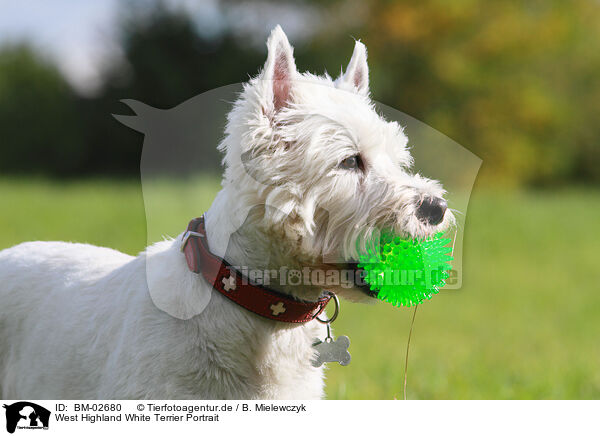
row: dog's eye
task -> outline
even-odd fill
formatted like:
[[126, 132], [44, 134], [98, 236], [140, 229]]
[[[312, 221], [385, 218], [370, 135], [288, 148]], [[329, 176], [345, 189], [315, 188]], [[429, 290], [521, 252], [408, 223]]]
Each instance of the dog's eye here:
[[355, 169], [359, 167], [360, 157], [358, 156], [352, 156], [343, 160], [339, 165], [340, 168], [350, 170]]

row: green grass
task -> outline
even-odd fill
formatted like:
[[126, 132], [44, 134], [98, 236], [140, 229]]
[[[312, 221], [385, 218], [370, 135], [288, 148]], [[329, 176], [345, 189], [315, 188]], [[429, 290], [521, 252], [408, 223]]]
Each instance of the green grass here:
[[[567, 399], [600, 398], [600, 275], [598, 265], [599, 239], [596, 226], [600, 215], [600, 191], [589, 188], [538, 192], [476, 192], [471, 200], [465, 232], [463, 289], [456, 291], [444, 291], [419, 307], [413, 334], [409, 364], [408, 397], [430, 399], [502, 399], [555, 398]], [[0, 181], [1, 212], [0, 217], [0, 248], [35, 239], [80, 241], [109, 246], [133, 254], [143, 249], [147, 242], [144, 203], [139, 183], [119, 181], [89, 181], [64, 183], [5, 179]], [[395, 308], [387, 304], [359, 305], [342, 302], [341, 316], [334, 326], [336, 333], [350, 336], [353, 361], [347, 368], [332, 364], [327, 373], [327, 396], [333, 399], [402, 399], [404, 355], [412, 310]], [[184, 228], [192, 215], [198, 215], [209, 206], [218, 187], [216, 180], [208, 179], [201, 184], [185, 187], [175, 184], [164, 183], [149, 191], [146, 207], [152, 210], [150, 240], [156, 240], [163, 234], [173, 235]], [[182, 195], [191, 200], [182, 205], [178, 200]]]

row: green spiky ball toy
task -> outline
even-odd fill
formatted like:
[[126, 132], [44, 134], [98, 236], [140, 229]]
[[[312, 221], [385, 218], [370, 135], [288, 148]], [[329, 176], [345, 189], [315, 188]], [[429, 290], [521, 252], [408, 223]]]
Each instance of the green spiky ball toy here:
[[384, 232], [381, 236], [379, 246], [372, 248], [368, 248], [359, 255], [359, 267], [365, 270], [364, 280], [377, 295], [380, 300], [388, 302], [395, 306], [415, 306], [437, 294], [449, 276], [451, 256], [450, 239], [442, 237], [441, 233], [424, 240], [411, 240], [403, 239], [388, 232]]

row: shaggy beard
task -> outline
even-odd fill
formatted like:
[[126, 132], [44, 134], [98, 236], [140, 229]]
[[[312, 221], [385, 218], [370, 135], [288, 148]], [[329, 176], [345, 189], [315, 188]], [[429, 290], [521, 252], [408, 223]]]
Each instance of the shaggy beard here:
[[[303, 245], [309, 252], [322, 255], [325, 263], [356, 261], [361, 253], [374, 249], [378, 244], [381, 232], [385, 230], [390, 231], [402, 238], [422, 240], [440, 232], [444, 232], [455, 225], [455, 219], [451, 212], [447, 210], [443, 223], [433, 226], [422, 222], [415, 215], [421, 194], [412, 188], [392, 189], [388, 183], [374, 183], [368, 193], [362, 192], [358, 201], [336, 201], [334, 214], [322, 208], [316, 209], [312, 222], [314, 231], [308, 235]], [[436, 187], [436, 182], [426, 181]]]

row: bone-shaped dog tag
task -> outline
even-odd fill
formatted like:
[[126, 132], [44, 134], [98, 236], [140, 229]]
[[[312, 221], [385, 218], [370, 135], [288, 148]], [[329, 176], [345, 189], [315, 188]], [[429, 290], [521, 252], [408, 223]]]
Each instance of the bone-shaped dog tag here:
[[329, 335], [324, 341], [319, 341], [312, 345], [318, 354], [312, 362], [313, 367], [319, 367], [326, 362], [337, 362], [344, 366], [350, 364], [351, 356], [348, 350], [350, 343], [348, 336], [340, 336], [334, 341]]

